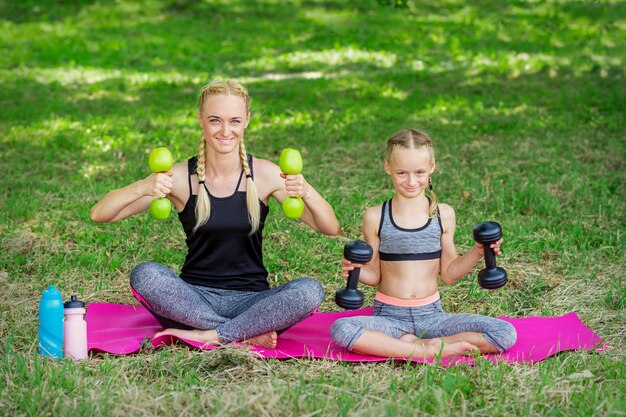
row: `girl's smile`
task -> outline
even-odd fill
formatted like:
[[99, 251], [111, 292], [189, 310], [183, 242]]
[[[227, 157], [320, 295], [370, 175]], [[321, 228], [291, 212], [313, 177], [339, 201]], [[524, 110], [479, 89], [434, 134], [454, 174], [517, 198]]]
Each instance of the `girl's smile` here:
[[423, 193], [429, 183], [429, 176], [434, 170], [434, 164], [429, 153], [423, 149], [398, 149], [393, 154], [393, 158], [385, 163], [385, 170], [391, 176], [394, 187], [400, 194], [406, 197], [413, 197]]

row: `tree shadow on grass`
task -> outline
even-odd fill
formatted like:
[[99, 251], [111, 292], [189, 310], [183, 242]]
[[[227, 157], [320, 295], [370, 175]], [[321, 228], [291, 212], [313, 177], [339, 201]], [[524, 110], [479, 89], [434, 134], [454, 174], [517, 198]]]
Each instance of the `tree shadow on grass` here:
[[[54, 31], [31, 31], [29, 65], [36, 68], [91, 67], [113, 70], [127, 68], [142, 72], [163, 72], [203, 74], [223, 73], [235, 76], [257, 76], [270, 72], [286, 72], [323, 71], [332, 65], [336, 71], [343, 65], [353, 68], [366, 66], [383, 71], [392, 70], [395, 65], [421, 59], [428, 67], [456, 58], [484, 56], [488, 59], [521, 53], [551, 55], [558, 59], [578, 54], [587, 46], [606, 49], [595, 34], [604, 26], [612, 27], [620, 16], [626, 16], [626, 11], [616, 5], [606, 5], [592, 16], [598, 21], [571, 24], [581, 6], [561, 8], [553, 17], [540, 6], [522, 3], [507, 7], [471, 2], [463, 4], [445, 4], [433, 10], [430, 5], [422, 5], [417, 17], [385, 7], [375, 2], [366, 3], [357, 10], [340, 2], [309, 2], [305, 8], [294, 4], [251, 2], [201, 2], [171, 1], [130, 8], [114, 4], [106, 9], [102, 6]], [[21, 54], [7, 59], [10, 66], [22, 65], [18, 60]], [[555, 28], [546, 27], [546, 21], [555, 21]], [[386, 28], [382, 37], [379, 28]]]
[[[511, 123], [524, 124], [530, 130], [538, 131], [544, 128], [569, 129], [572, 122], [584, 123], [605, 119], [604, 130], [616, 132], [624, 118], [620, 109], [626, 108], [626, 100], [615, 85], [626, 85], [619, 77], [604, 77], [594, 72], [579, 74], [563, 72], [556, 78], [546, 71], [514, 77], [490, 73], [468, 76], [464, 70], [431, 73], [399, 67], [389, 74], [376, 71], [353, 71], [337, 77], [311, 79], [293, 78], [280, 80], [252, 79], [246, 84], [253, 98], [253, 110], [258, 119], [253, 134], [261, 137], [257, 143], [274, 151], [284, 146], [291, 136], [307, 132], [298, 142], [328, 146], [349, 144], [372, 140], [372, 133], [388, 132], [409, 124], [428, 122], [435, 124], [447, 122], [478, 134], [487, 133], [496, 134], [515, 128]], [[28, 126], [44, 130], [60, 120], [73, 125], [65, 128], [67, 132], [75, 131], [73, 141], [59, 136], [58, 147], [44, 138], [43, 142], [52, 149], [68, 147], [75, 152], [88, 147], [90, 140], [101, 140], [103, 136], [124, 136], [129, 129], [139, 132], [140, 146], [146, 145], [158, 135], [174, 129], [196, 129], [195, 110], [197, 95], [202, 85], [189, 80], [177, 82], [150, 81], [140, 84], [132, 84], [122, 75], [95, 82], [64, 85], [55, 80], [45, 83], [30, 77], [13, 77], [3, 83], [0, 114], [5, 132], [12, 126]], [[81, 129], [94, 129], [92, 125], [101, 125], [92, 135], [75, 133]], [[545, 126], [550, 117], [557, 119], [561, 126]], [[5, 142], [11, 146], [23, 146], [15, 142]]]
[[53, 1], [29, 0], [0, 0], [0, 15], [3, 19], [8, 20], [14, 23], [41, 22], [51, 22], [64, 20], [69, 17], [76, 16], [82, 10], [93, 4], [95, 0], [75, 0]]

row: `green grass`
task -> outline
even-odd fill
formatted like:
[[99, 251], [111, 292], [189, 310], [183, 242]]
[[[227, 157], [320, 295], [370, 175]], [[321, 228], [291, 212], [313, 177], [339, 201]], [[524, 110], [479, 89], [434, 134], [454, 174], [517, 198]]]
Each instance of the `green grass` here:
[[[0, 2], [0, 162], [2, 177], [0, 200], [0, 415], [239, 415], [243, 416], [402, 415], [620, 416], [625, 414], [624, 301], [626, 291], [624, 258], [626, 66], [626, 5], [620, 1], [407, 1], [407, 7], [393, 7], [394, 1], [275, 1], [177, 0], [44, 2]], [[247, 134], [247, 148], [256, 156], [277, 161], [282, 147], [296, 147], [303, 153], [306, 176], [335, 208], [345, 236], [361, 238], [362, 210], [389, 197], [393, 189], [382, 168], [386, 138], [399, 129], [416, 126], [429, 132], [435, 142], [438, 166], [433, 183], [440, 199], [457, 209], [457, 246], [461, 253], [472, 247], [471, 225], [491, 218], [504, 226], [505, 240], [500, 264], [509, 271], [510, 284], [495, 293], [479, 290], [474, 274], [442, 292], [447, 310], [506, 316], [558, 315], [575, 310], [586, 324], [612, 346], [606, 353], [566, 352], [532, 365], [479, 364], [449, 368], [401, 363], [351, 364], [312, 360], [258, 360], [237, 348], [202, 352], [179, 346], [122, 357], [99, 355], [80, 363], [48, 361], [37, 356], [37, 305], [42, 290], [51, 282], [89, 302], [136, 303], [128, 291], [128, 273], [139, 261], [162, 261], [178, 271], [184, 258], [184, 235], [176, 219], [157, 223], [144, 214], [112, 225], [90, 223], [88, 210], [106, 192], [148, 175], [147, 156], [152, 147], [168, 146], [178, 161], [194, 154], [200, 134], [194, 116], [197, 93], [206, 82], [223, 77], [241, 80], [253, 96], [253, 119]], [[345, 284], [338, 273], [342, 244], [282, 217], [278, 205], [272, 204], [265, 232], [265, 259], [274, 285], [304, 274], [316, 276], [327, 290], [322, 311], [336, 311], [334, 291]], [[368, 301], [375, 290], [364, 288]]]

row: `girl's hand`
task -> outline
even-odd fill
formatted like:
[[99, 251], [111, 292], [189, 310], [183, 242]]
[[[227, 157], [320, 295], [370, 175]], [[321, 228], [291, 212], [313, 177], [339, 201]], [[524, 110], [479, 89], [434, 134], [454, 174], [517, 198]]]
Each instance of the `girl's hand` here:
[[154, 173], [145, 179], [144, 191], [144, 195], [147, 195], [157, 197], [166, 197], [166, 195], [171, 193], [171, 190], [173, 186], [173, 181], [172, 179], [173, 173], [168, 171], [164, 173]]
[[302, 174], [288, 174], [280, 173], [281, 177], [285, 180], [285, 189], [290, 197], [299, 197], [304, 198], [308, 194], [308, 190], [309, 186]]
[[[492, 248], [496, 256], [501, 256], [502, 254], [501, 249], [500, 251], [500, 246], [503, 241], [503, 239], [502, 238], [497, 241], [497, 242], [490, 244], [490, 248]], [[477, 242], [475, 244], [476, 248], [480, 251], [481, 256], [484, 256], [484, 245]]]
[[341, 276], [344, 278], [348, 278], [349, 274], [349, 272], [355, 269], [356, 268], [360, 268], [363, 266], [362, 264], [354, 263], [344, 258], [342, 258], [342, 271]]

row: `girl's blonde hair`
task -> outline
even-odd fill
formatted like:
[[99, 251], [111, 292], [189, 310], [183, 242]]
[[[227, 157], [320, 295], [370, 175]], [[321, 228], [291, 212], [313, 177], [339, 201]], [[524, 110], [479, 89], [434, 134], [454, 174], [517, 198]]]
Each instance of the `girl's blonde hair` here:
[[[197, 220], [194, 228], [194, 232], [208, 221], [211, 213], [211, 205], [209, 195], [204, 185], [205, 177], [206, 145], [204, 137], [201, 137], [198, 152], [196, 172], [200, 183], [195, 211]], [[242, 138], [239, 148], [239, 154], [246, 179], [246, 198], [248, 211], [248, 215], [251, 226], [251, 234], [255, 233], [258, 229], [260, 225], [260, 207], [257, 189], [253, 180], [244, 143]], [[208, 97], [219, 95], [231, 95], [241, 97], [245, 102], [246, 115], [250, 114], [250, 105], [251, 99], [246, 89], [241, 85], [234, 81], [215, 81], [203, 87], [199, 96], [198, 103], [198, 111], [201, 115], [205, 104]]]
[[[431, 166], [435, 161], [435, 154], [431, 140], [424, 132], [414, 129], [406, 129], [396, 133], [387, 140], [387, 155], [386, 160], [390, 164], [394, 153], [398, 149], [418, 149], [426, 151], [430, 155]], [[430, 199], [429, 216], [432, 218], [437, 209], [438, 201], [437, 197], [432, 188], [432, 184], [429, 176], [429, 195]]]

